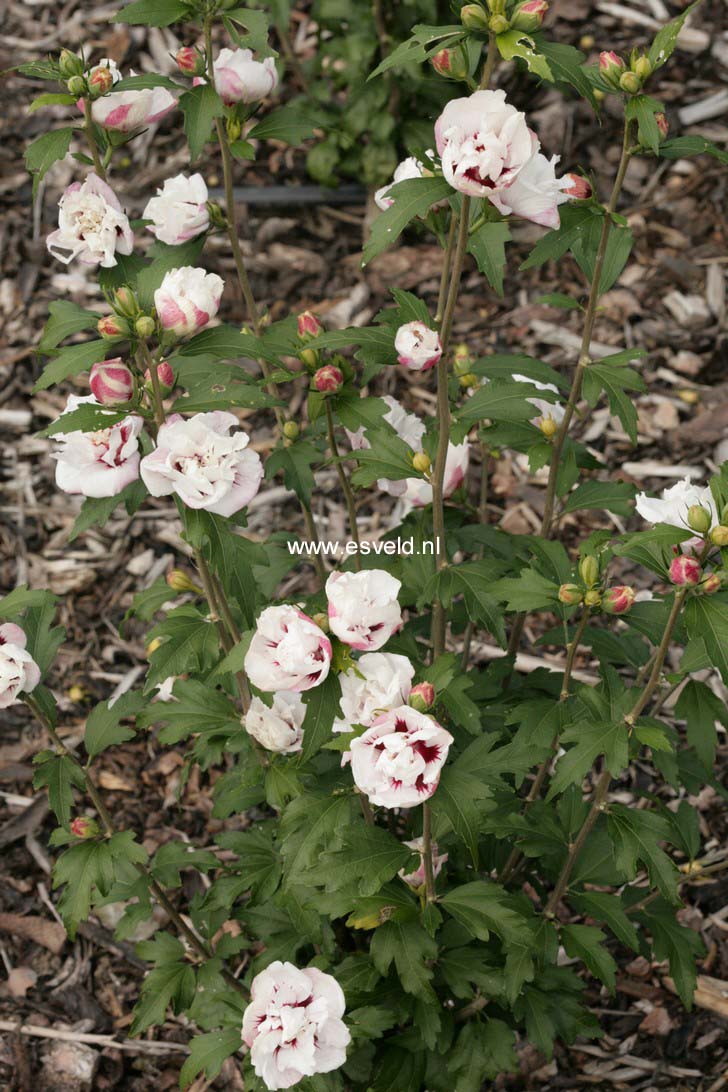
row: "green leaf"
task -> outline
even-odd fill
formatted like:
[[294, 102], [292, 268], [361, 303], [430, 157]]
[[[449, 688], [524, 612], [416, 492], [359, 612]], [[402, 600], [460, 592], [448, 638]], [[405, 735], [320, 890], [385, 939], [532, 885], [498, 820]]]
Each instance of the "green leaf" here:
[[51, 302], [49, 306], [49, 317], [44, 328], [43, 334], [38, 346], [38, 351], [44, 353], [56, 348], [65, 338], [75, 333], [94, 328], [98, 322], [99, 313], [85, 309], [70, 301], [61, 300]]
[[505, 944], [528, 945], [533, 940], [528, 920], [520, 908], [516, 898], [505, 891], [500, 885], [487, 881], [478, 880], [463, 884], [449, 892], [441, 898], [440, 905], [478, 939], [484, 941], [489, 939], [491, 931], [496, 933]]
[[510, 611], [531, 611], [555, 606], [558, 602], [558, 585], [544, 577], [534, 569], [523, 569], [519, 576], [502, 578], [492, 584], [490, 591], [497, 599], [506, 603], [506, 609]]
[[175, 593], [169, 586], [164, 577], [160, 577], [148, 588], [136, 593], [124, 618], [125, 623], [132, 616], [136, 617], [143, 621], [150, 621], [154, 615], [168, 602], [175, 597]]
[[288, 144], [297, 145], [314, 135], [314, 130], [322, 124], [322, 118], [307, 108], [294, 103], [283, 107], [269, 114], [261, 121], [257, 123], [247, 135], [247, 139], [276, 140]]
[[47, 788], [50, 807], [62, 827], [68, 827], [74, 805], [72, 787], [85, 789], [85, 779], [75, 760], [67, 755], [54, 755], [37, 766], [33, 781], [35, 788]]
[[[232, 851], [238, 858], [237, 874], [230, 877], [233, 888], [233, 897], [248, 891], [259, 901], [264, 902], [274, 894], [279, 884], [281, 875], [281, 866], [279, 857], [269, 837], [259, 830], [224, 831], [216, 839], [221, 847]], [[221, 880], [215, 883], [215, 891], [219, 888]]]
[[135, 732], [129, 727], [121, 724], [122, 720], [136, 715], [145, 705], [146, 701], [140, 692], [129, 691], [118, 698], [110, 707], [108, 702], [99, 703], [91, 712], [86, 722], [84, 737], [84, 743], [90, 760], [108, 748], [134, 738]]
[[193, 163], [202, 152], [205, 144], [210, 138], [214, 119], [222, 116], [224, 111], [223, 103], [212, 85], [206, 83], [188, 90], [179, 98], [179, 105], [184, 115], [184, 128], [190, 151], [190, 159]]
[[433, 971], [426, 963], [435, 959], [438, 951], [437, 945], [425, 930], [415, 923], [404, 923], [388, 921], [375, 930], [370, 943], [370, 957], [375, 967], [382, 975], [386, 975], [390, 966], [394, 962], [404, 992], [429, 1000], [434, 1000], [434, 992], [430, 983]]
[[584, 374], [584, 397], [591, 406], [595, 406], [602, 391], [606, 392], [611, 412], [618, 417], [633, 443], [636, 443], [638, 418], [633, 396], [629, 395], [628, 391], [640, 391], [646, 389], [641, 377], [631, 369], [605, 361], [597, 363], [590, 363]]
[[78, 536], [93, 526], [103, 527], [108, 521], [114, 511], [123, 504], [128, 514], [132, 515], [137, 511], [147, 496], [146, 488], [141, 480], [137, 480], [129, 485], [120, 493], [112, 497], [100, 498], [85, 498], [78, 516], [69, 535], [69, 542], [73, 542]]
[[723, 150], [704, 137], [697, 135], [688, 135], [690, 136], [678, 137], [664, 142], [660, 145], [659, 153], [661, 157], [673, 160], [703, 154], [707, 154], [724, 164], [728, 164], [728, 151]]
[[214, 853], [207, 850], [197, 849], [182, 841], [169, 841], [162, 846], [155, 853], [149, 869], [164, 888], [175, 888], [181, 886], [181, 871], [193, 867], [197, 872], [204, 873], [220, 868], [220, 863]]
[[688, 16], [697, 7], [701, 0], [695, 0], [681, 12], [679, 16], [663, 27], [656, 35], [649, 49], [648, 56], [654, 70], [660, 67], [670, 58], [676, 46], [679, 34]]
[[162, 643], [152, 654], [145, 689], [146, 693], [159, 682], [173, 675], [180, 675], [189, 671], [198, 672], [210, 667], [218, 653], [218, 637], [215, 625], [192, 605], [186, 605], [173, 609], [148, 635], [150, 641], [159, 638]]
[[684, 617], [689, 637], [703, 639], [712, 663], [719, 670], [724, 682], [728, 682], [728, 604], [718, 601], [712, 597], [695, 597], [689, 598], [684, 607]]
[[393, 204], [375, 219], [370, 236], [363, 253], [363, 265], [367, 264], [396, 241], [406, 226], [416, 217], [426, 215], [432, 205], [451, 196], [454, 191], [443, 177], [422, 177], [396, 183], [390, 190], [388, 196], [393, 200]]
[[88, 918], [92, 902], [94, 889], [98, 887], [102, 894], [108, 892], [114, 879], [113, 860], [109, 842], [88, 840], [71, 847], [63, 852], [56, 861], [53, 874], [53, 888], [66, 884], [57, 905], [70, 939], [74, 941], [79, 924]]
[[31, 590], [25, 585], [20, 585], [11, 592], [0, 599], [0, 618], [9, 621], [19, 620], [27, 609], [33, 607], [41, 609], [48, 604], [54, 611], [57, 599], [54, 594], [46, 590]]
[[503, 296], [503, 287], [504, 271], [506, 262], [505, 245], [511, 238], [508, 222], [492, 221], [485, 223], [468, 237], [468, 251], [475, 259], [479, 269], [486, 277], [489, 283], [498, 296]]
[[370, 433], [370, 437], [373, 441], [371, 448], [352, 451], [350, 457], [356, 460], [358, 465], [351, 476], [351, 483], [358, 488], [366, 488], [372, 486], [378, 479], [385, 478], [392, 480], [400, 480], [410, 478], [422, 478], [421, 474], [413, 468], [411, 448], [389, 428]]
[[220, 736], [226, 739], [240, 731], [240, 715], [230, 700], [222, 691], [212, 688], [209, 683], [193, 679], [177, 679], [173, 689], [174, 701], [153, 703], [137, 716], [138, 728], [148, 728], [156, 724], [165, 725], [159, 736], [160, 741], [166, 745], [173, 745], [197, 732], [209, 736]]
[[76, 431], [94, 432], [109, 428], [123, 420], [129, 415], [129, 409], [113, 410], [91, 404], [82, 404], [72, 411], [64, 413], [38, 434], [44, 437], [65, 434]]
[[56, 596], [47, 595], [43, 600], [30, 606], [22, 620], [22, 627], [27, 637], [27, 650], [40, 668], [43, 677], [48, 671], [65, 636], [65, 630], [61, 627], [53, 626], [56, 610]]
[[165, 1022], [168, 1006], [178, 1015], [191, 1005], [195, 995], [196, 985], [195, 971], [190, 964], [176, 961], [159, 966], [149, 973], [142, 984], [141, 996], [134, 1008], [134, 1018], [128, 1033], [132, 1037], [139, 1035], [149, 1027]]
[[593, 974], [607, 986], [611, 994], [615, 993], [616, 971], [616, 963], [604, 945], [605, 935], [598, 927], [583, 925], [563, 925], [561, 932], [564, 947], [568, 955], [582, 960]]
[[523, 60], [531, 73], [553, 82], [553, 75], [547, 59], [536, 50], [536, 43], [530, 35], [522, 31], [513, 29], [497, 35], [496, 40], [499, 52], [504, 60], [508, 61], [516, 59]]
[[485, 1081], [516, 1071], [518, 1064], [514, 1048], [515, 1042], [515, 1031], [502, 1021], [488, 1018], [485, 1023], [470, 1021], [462, 1028], [452, 1049], [448, 1053], [447, 1070], [455, 1079], [452, 1092], [480, 1092]]
[[154, 72], [134, 75], [125, 77], [113, 85], [113, 93], [128, 91], [152, 89], [162, 87], [172, 91], [179, 91], [184, 90], [184, 86], [167, 76]]
[[478, 853], [478, 843], [482, 820], [482, 801], [491, 797], [491, 790], [470, 774], [450, 766], [444, 769], [435, 795], [432, 800], [433, 813], [441, 821], [440, 817], [444, 817], [468, 849], [474, 868], [479, 868]]
[[[539, 412], [528, 399], [537, 397], [548, 402], [558, 402], [558, 395], [550, 391], [537, 389], [529, 383], [497, 378], [479, 387], [463, 404], [456, 414], [458, 421], [469, 422], [482, 420], [528, 422], [539, 416]], [[534, 431], [534, 438], [540, 435]]]
[[560, 212], [560, 227], [550, 231], [539, 240], [529, 256], [521, 265], [521, 271], [541, 266], [548, 260], [557, 260], [569, 251], [590, 229], [594, 220], [601, 224], [601, 213], [590, 206], [576, 204], [563, 206]]
[[[622, 272], [631, 252], [634, 237], [628, 227], [612, 224], [607, 242], [605, 255], [598, 290], [600, 296], [612, 287]], [[594, 276], [603, 227], [603, 220], [593, 216], [585, 231], [580, 234], [571, 247], [572, 252], [587, 281], [591, 282]]]
[[658, 886], [665, 898], [674, 903], [680, 902], [677, 890], [677, 871], [672, 861], [657, 842], [670, 838], [670, 826], [664, 818], [652, 812], [627, 808], [622, 805], [612, 805], [608, 817], [608, 828], [613, 844], [616, 863], [628, 879], [634, 879], [637, 869], [637, 860], [641, 861], [647, 869], [652, 884]]
[[186, 509], [184, 513], [186, 536], [195, 549], [201, 549], [232, 603], [238, 606], [248, 627], [253, 626], [257, 612], [258, 596], [252, 570], [254, 565], [266, 565], [267, 556], [261, 547], [237, 532], [228, 519], [213, 513], [197, 510]]
[[172, 246], [158, 241], [154, 243], [149, 253], [153, 260], [140, 271], [136, 279], [136, 290], [142, 308], [152, 308], [155, 290], [159, 288], [166, 274], [176, 268], [199, 265], [199, 260], [205, 241], [205, 235], [203, 234], [182, 244]]
[[568, 496], [563, 512], [566, 513], [578, 510], [595, 509], [606, 510], [628, 518], [634, 512], [634, 499], [637, 489], [630, 483], [613, 481], [603, 482], [593, 480], [582, 483]]
[[339, 704], [341, 696], [341, 687], [337, 676], [332, 671], [323, 682], [302, 695], [306, 710], [303, 726], [303, 739], [300, 760], [303, 764], [317, 754], [325, 742], [331, 738], [332, 725], [339, 711]]
[[695, 748], [697, 755], [708, 770], [714, 766], [717, 741], [716, 721], [728, 727], [728, 708], [706, 683], [691, 679], [681, 691], [675, 707], [675, 715], [686, 720], [688, 743]]
[[179, 0], [134, 0], [115, 15], [113, 21], [133, 25], [141, 25], [157, 27], [166, 27], [175, 22], [183, 22], [190, 18], [191, 10], [190, 5]]
[[641, 914], [647, 927], [652, 932], [654, 956], [656, 960], [668, 960], [671, 974], [679, 996], [688, 1010], [692, 1007], [692, 1001], [697, 979], [695, 961], [705, 950], [700, 936], [690, 928], [681, 925], [676, 921], [674, 909], [660, 901], [650, 904]]
[[284, 869], [287, 883], [296, 883], [310, 866], [316, 863], [321, 852], [338, 842], [346, 826], [351, 820], [351, 799], [345, 796], [331, 796], [308, 792], [291, 801], [282, 813], [279, 832], [281, 852], [284, 862]]
[[265, 477], [271, 479], [280, 469], [283, 473], [286, 486], [293, 491], [306, 507], [310, 507], [311, 497], [315, 484], [311, 466], [320, 459], [319, 453], [313, 444], [304, 440], [299, 440], [287, 447], [279, 447], [270, 454], [265, 464]]
[[93, 364], [104, 360], [106, 356], [107, 346], [103, 340], [98, 339], [90, 342], [69, 346], [60, 350], [56, 356], [46, 365], [39, 379], [33, 388], [32, 393], [47, 389], [54, 385], [83, 371], [89, 370]]
[[541, 33], [533, 33], [533, 39], [537, 49], [546, 59], [551, 70], [551, 76], [547, 77], [557, 84], [564, 83], [574, 88], [580, 96], [590, 102], [594, 110], [598, 112], [599, 106], [594, 94], [594, 88], [584, 68], [584, 53], [572, 46], [551, 40]]
[[343, 847], [322, 854], [319, 867], [312, 873], [315, 878], [321, 877], [327, 890], [334, 891], [353, 885], [361, 896], [374, 895], [410, 861], [413, 852], [385, 829], [359, 822], [345, 833]]
[[387, 55], [368, 77], [371, 81], [393, 67], [423, 62], [443, 48], [450, 48], [466, 37], [463, 25], [437, 26], [415, 25], [411, 37], [399, 45]]
[[561, 743], [573, 742], [574, 746], [559, 758], [549, 790], [547, 799], [551, 799], [572, 784], [579, 784], [600, 755], [605, 755], [605, 761], [608, 768], [616, 777], [628, 764], [628, 732], [624, 720], [614, 722], [602, 721], [590, 722], [581, 722], [566, 729], [561, 736]]
[[33, 175], [33, 196], [35, 196], [39, 184], [54, 163], [65, 158], [68, 151], [75, 131], [73, 127], [66, 127], [45, 133], [32, 142], [25, 150], [25, 161], [27, 170]]
[[625, 118], [636, 121], [638, 126], [638, 135], [641, 146], [650, 148], [657, 155], [659, 151], [661, 136], [657, 123], [655, 115], [663, 111], [663, 105], [647, 95], [637, 95], [628, 100], [625, 110]]
[[180, 1070], [180, 1087], [183, 1091], [188, 1088], [199, 1074], [203, 1073], [211, 1082], [218, 1076], [225, 1060], [237, 1052], [242, 1044], [241, 1033], [236, 1027], [217, 1030], [194, 1036], [190, 1041], [190, 1054]]
[[632, 920], [628, 917], [618, 896], [589, 890], [571, 896], [571, 901], [578, 910], [585, 915], [604, 922], [621, 942], [636, 952], [639, 950], [639, 936]]

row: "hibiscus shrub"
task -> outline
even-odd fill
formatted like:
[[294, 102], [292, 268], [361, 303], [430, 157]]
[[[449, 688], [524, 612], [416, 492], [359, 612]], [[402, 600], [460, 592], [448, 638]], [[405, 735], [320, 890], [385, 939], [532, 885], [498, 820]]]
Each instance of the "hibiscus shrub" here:
[[[582, 993], [590, 975], [613, 991], [617, 961], [631, 951], [667, 965], [679, 995], [690, 1006], [701, 939], [677, 920], [681, 886], [710, 869], [689, 795], [714, 779], [715, 723], [728, 715], [708, 679], [713, 668], [728, 682], [728, 594], [721, 589], [728, 534], [728, 468], [703, 486], [679, 481], [658, 498], [637, 496], [638, 529], [626, 535], [598, 529], [573, 553], [559, 542], [560, 516], [591, 508], [631, 516], [635, 497], [572, 433], [573, 417], [604, 399], [634, 441], [639, 349], [593, 359], [589, 350], [600, 297], [614, 284], [629, 257], [633, 234], [619, 210], [622, 183], [633, 157], [728, 156], [701, 138], [671, 138], [655, 90], [690, 8], [627, 59], [605, 50], [596, 65], [543, 33], [544, 0], [465, 5], [455, 26], [419, 26], [372, 74], [392, 87], [432, 57], [453, 91], [431, 134], [376, 197], [380, 209], [363, 254], [369, 262], [410, 226], [443, 244], [442, 284], [434, 314], [417, 295], [399, 290], [370, 326], [326, 331], [311, 312], [272, 321], [254, 298], [239, 239], [232, 189], [235, 169], [266, 138], [299, 140], [302, 127], [288, 106], [265, 110], [283, 67], [267, 50], [265, 14], [214, 0], [134, 0], [116, 18], [123, 23], [177, 26], [189, 44], [177, 54], [178, 75], [122, 75], [113, 62], [68, 53], [20, 69], [25, 75], [63, 85], [32, 104], [67, 104], [69, 122], [34, 141], [26, 156], [37, 181], [73, 148], [80, 178], [64, 192], [47, 248], [55, 259], [95, 266], [107, 313], [55, 301], [38, 349], [46, 359], [36, 390], [90, 374], [45, 434], [54, 440], [58, 488], [83, 498], [72, 536], [105, 523], [120, 504], [132, 515], [153, 496], [174, 498], [189, 562], [135, 595], [129, 617], [149, 626], [145, 682], [89, 713], [82, 747], [68, 741], [47, 677], [63, 634], [53, 623], [55, 596], [21, 587], [0, 603], [0, 707], [24, 700], [44, 726], [50, 747], [37, 756], [36, 785], [47, 787], [57, 821], [54, 881], [69, 936], [96, 907], [122, 904], [117, 936], [128, 939], [159, 903], [169, 923], [137, 948], [150, 963], [129, 1033], [139, 1036], [173, 1009], [196, 1026], [181, 1086], [239, 1052], [247, 1088], [478, 1091], [483, 1081], [513, 1068], [518, 1035], [550, 1054], [554, 1042], [600, 1033]], [[512, 219], [544, 226], [525, 268], [572, 256], [586, 281], [578, 299], [554, 298], [581, 313], [582, 351], [560, 371], [525, 354], [473, 357], [452, 339], [462, 267], [470, 254], [493, 292], [501, 293]], [[161, 746], [186, 746], [186, 767], [207, 770], [223, 831], [212, 846], [170, 841], [149, 856], [133, 829], [118, 830], [97, 786], [96, 768], [104, 753], [145, 731]], [[607, 95], [623, 113], [623, 149], [606, 205], [577, 168], [561, 177], [524, 116], [492, 85], [499, 57], [598, 106]], [[246, 508], [279, 473], [300, 502], [302, 527], [312, 547], [327, 530], [311, 516], [316, 469], [334, 465], [350, 522], [351, 547], [340, 560], [289, 551], [280, 530], [259, 542], [246, 535]], [[132, 224], [112, 175], [116, 149], [165, 115], [181, 120], [195, 173], [168, 179]], [[544, 487], [541, 533], [516, 536], [499, 527], [487, 499], [487, 479], [503, 447], [525, 454]], [[377, 390], [379, 373], [396, 366], [436, 390], [436, 415], [426, 420]], [[202, 266], [206, 239], [224, 233], [235, 260], [240, 311], [221, 323], [222, 278]], [[635, 757], [651, 762], [660, 788], [633, 806], [608, 793]], [[383, 541], [363, 541], [356, 515], [373, 497], [398, 514]], [[524, 671], [517, 657], [532, 632], [564, 653], [560, 669]], [[272, 451], [262, 460], [241, 423], [240, 410], [275, 432]], [[210, 203], [204, 178], [207, 157], [221, 159], [226, 206]], [[588, 683], [573, 669], [581, 647], [599, 663], [599, 677]], [[290, 389], [308, 385], [306, 421], [289, 416]], [[625, 560], [645, 573], [640, 595], [619, 580]], [[187, 869], [206, 876], [187, 901], [180, 874]]]

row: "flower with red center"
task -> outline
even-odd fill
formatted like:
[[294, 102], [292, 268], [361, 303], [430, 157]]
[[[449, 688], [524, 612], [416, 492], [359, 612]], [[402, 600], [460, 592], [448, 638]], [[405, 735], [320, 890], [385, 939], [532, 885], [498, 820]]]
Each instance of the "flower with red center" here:
[[294, 1086], [305, 1078], [339, 1069], [346, 1060], [346, 1052], [351, 1036], [342, 1019], [345, 1009], [345, 997], [336, 979], [316, 968], [298, 969], [292, 963], [276, 960], [254, 977], [251, 986], [251, 1000], [243, 1015], [242, 1038], [250, 1049], [250, 1059], [256, 1074], [269, 1090], [287, 1089]]
[[669, 572], [671, 582], [678, 586], [695, 586], [700, 582], [702, 571], [699, 561], [693, 556], [687, 555], [679, 555], [672, 560]]
[[329, 672], [332, 654], [331, 642], [311, 618], [291, 604], [267, 607], [259, 616], [254, 634], [244, 661], [245, 670], [252, 684], [265, 692], [290, 691], [301, 692], [317, 686], [325, 680]]
[[393, 653], [372, 652], [361, 655], [348, 670], [339, 675], [341, 692], [339, 717], [335, 720], [332, 728], [334, 732], [351, 732], [355, 725], [370, 726], [375, 718], [385, 711], [406, 704], [410, 691], [415, 669], [407, 657]]
[[[97, 498], [116, 496], [139, 477], [140, 456], [138, 438], [143, 426], [142, 417], [131, 415], [105, 428], [87, 433], [79, 430], [56, 435], [54, 439], [61, 447], [53, 456], [56, 461], [56, 483], [63, 492]], [[64, 413], [70, 412], [85, 404], [102, 408], [93, 395], [85, 397], [70, 395]]]
[[377, 651], [402, 627], [402, 613], [397, 597], [402, 583], [383, 569], [367, 569], [360, 572], [334, 572], [328, 577], [325, 588], [328, 600], [328, 614], [331, 631], [341, 640], [355, 649], [363, 651]]
[[415, 806], [429, 799], [435, 792], [453, 737], [434, 719], [408, 706], [402, 706], [379, 716], [367, 731], [352, 740], [350, 749], [352, 772], [355, 783], [361, 792], [365, 793], [373, 804], [389, 808]]
[[17, 625], [13, 623], [0, 624], [0, 709], [4, 709], [18, 701], [18, 694], [31, 692], [40, 682], [41, 671], [26, 648], [27, 640], [25, 632]]

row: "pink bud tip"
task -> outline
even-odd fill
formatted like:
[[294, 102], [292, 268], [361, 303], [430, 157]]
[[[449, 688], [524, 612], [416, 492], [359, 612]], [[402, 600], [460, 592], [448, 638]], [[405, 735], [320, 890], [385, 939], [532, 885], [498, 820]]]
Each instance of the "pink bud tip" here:
[[[175, 384], [175, 378], [173, 370], [170, 364], [166, 361], [160, 361], [157, 367], [157, 374], [162, 394], [166, 395], [172, 390]], [[151, 385], [151, 375], [148, 368], [144, 374], [145, 385]]]
[[669, 123], [664, 113], [655, 113], [655, 119], [659, 132], [663, 137], [667, 137], [669, 130]]
[[615, 51], [603, 51], [599, 57], [599, 67], [601, 71], [610, 70], [615, 67], [621, 70], [627, 68], [624, 61]]
[[436, 72], [442, 75], [449, 75], [451, 71], [451, 63], [450, 52], [446, 49], [442, 49], [430, 58], [432, 66]]
[[102, 337], [113, 338], [123, 336], [126, 331], [119, 320], [116, 315], [109, 315], [101, 318], [97, 324], [97, 330]]
[[722, 581], [718, 572], [712, 572], [703, 580], [700, 590], [706, 595], [711, 595], [721, 590], [722, 585]]
[[419, 711], [424, 712], [432, 707], [435, 701], [436, 693], [434, 686], [429, 682], [425, 681], [418, 684], [412, 688], [408, 700], [408, 704]]
[[87, 817], [76, 817], [70, 824], [70, 831], [75, 837], [82, 838], [87, 838], [96, 835], [99, 830], [98, 825], [95, 820]]
[[305, 311], [297, 316], [297, 331], [299, 337], [307, 339], [316, 337], [321, 333], [323, 328], [314, 314], [309, 311]]
[[194, 47], [181, 47], [175, 55], [175, 60], [180, 71], [186, 75], [201, 75], [204, 70], [204, 61], [200, 53]]
[[603, 596], [601, 605], [603, 610], [609, 613], [617, 615], [623, 614], [630, 610], [635, 600], [635, 592], [633, 588], [628, 586], [616, 586], [607, 590]]
[[573, 199], [584, 200], [592, 196], [592, 187], [589, 180], [578, 174], [572, 173], [566, 176], [570, 181], [570, 185], [564, 192]]
[[548, 3], [544, 0], [527, 0], [519, 9], [520, 13], [534, 14], [544, 16], [548, 9]]
[[100, 95], [106, 94], [113, 86], [114, 81], [113, 76], [109, 68], [105, 67], [98, 67], [88, 78], [88, 85]]
[[93, 395], [101, 405], [125, 404], [132, 399], [134, 392], [134, 381], [132, 373], [119, 357], [94, 364], [90, 371], [89, 386]]
[[673, 559], [671, 564], [669, 573], [671, 582], [676, 585], [681, 586], [689, 585], [694, 586], [700, 582], [701, 576], [701, 566], [696, 558], [686, 555], [681, 555]]
[[325, 365], [316, 372], [313, 378], [314, 385], [317, 391], [321, 393], [335, 393], [340, 390], [343, 384], [343, 374], [340, 369], [333, 365]]

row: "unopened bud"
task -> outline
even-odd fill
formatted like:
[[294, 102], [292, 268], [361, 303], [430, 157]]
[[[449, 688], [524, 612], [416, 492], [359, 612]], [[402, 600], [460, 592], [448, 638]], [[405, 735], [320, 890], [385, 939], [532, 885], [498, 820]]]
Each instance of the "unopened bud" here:
[[717, 572], [713, 572], [704, 578], [699, 589], [704, 595], [711, 595], [717, 593], [722, 588], [722, 580], [721, 575]]
[[330, 364], [322, 367], [317, 370], [313, 378], [313, 384], [318, 393], [329, 394], [337, 393], [341, 389], [344, 379], [342, 371], [334, 365]]
[[488, 28], [491, 33], [497, 35], [502, 34], [509, 30], [510, 26], [510, 23], [507, 17], [503, 14], [497, 14], [491, 16], [488, 23]]
[[98, 333], [103, 337], [109, 339], [113, 339], [127, 336], [129, 331], [128, 323], [122, 318], [116, 315], [108, 315], [102, 317], [97, 324]]
[[598, 560], [594, 555], [586, 555], [579, 563], [579, 575], [582, 581], [587, 588], [591, 588], [598, 583], [600, 572], [600, 568]]
[[558, 431], [559, 427], [555, 419], [550, 414], [543, 417], [542, 418], [539, 424], [539, 428], [542, 433], [547, 439], [551, 439]]
[[151, 337], [154, 333], [156, 329], [156, 325], [155, 321], [151, 316], [145, 315], [141, 315], [135, 322], [135, 331], [138, 336], [143, 339]]
[[619, 85], [620, 78], [626, 69], [626, 65], [623, 59], [614, 51], [605, 51], [600, 54], [599, 61], [599, 73], [602, 79], [611, 86], [616, 89]]
[[299, 425], [294, 421], [286, 421], [283, 427], [283, 434], [285, 438], [292, 441], [297, 439], [300, 433]]
[[206, 206], [210, 219], [211, 225], [216, 228], [223, 229], [227, 226], [227, 219], [220, 205], [216, 202], [208, 201]]
[[702, 535], [709, 531], [712, 523], [712, 514], [708, 508], [698, 504], [688, 507], [687, 520], [689, 527], [697, 533]]
[[610, 614], [620, 615], [629, 611], [635, 600], [635, 592], [633, 588], [629, 586], [614, 586], [606, 591], [602, 597], [601, 609]]
[[203, 75], [205, 71], [205, 62], [204, 58], [197, 48], [187, 46], [180, 48], [175, 55], [175, 61], [180, 71], [187, 76]]
[[511, 17], [511, 24], [513, 28], [527, 33], [531, 33], [537, 30], [542, 26], [548, 7], [546, 0], [527, 0], [527, 2], [520, 5]]
[[455, 374], [460, 375], [467, 374], [470, 370], [472, 362], [469, 349], [466, 343], [459, 343], [454, 347], [453, 356], [453, 363]]
[[632, 62], [631, 67], [632, 71], [637, 75], [640, 81], [644, 82], [652, 74], [653, 68], [652, 63], [646, 55], [642, 55]]
[[78, 55], [67, 49], [62, 49], [59, 55], [59, 68], [61, 76], [67, 79], [83, 73], [84, 69], [83, 61]]
[[89, 388], [100, 405], [122, 405], [130, 402], [133, 397], [135, 387], [133, 375], [128, 366], [119, 357], [95, 363], [91, 368], [89, 379]]
[[665, 114], [660, 112], [655, 114], [655, 119], [661, 138], [664, 139], [668, 136], [669, 130], [669, 123]]
[[75, 75], [67, 80], [67, 88], [70, 94], [77, 96], [83, 96], [87, 91], [87, 85], [85, 79], [80, 75]]
[[432, 683], [425, 681], [414, 686], [410, 692], [408, 699], [408, 705], [417, 711], [423, 713], [427, 712], [434, 704], [436, 695], [436, 691]]
[[710, 533], [710, 540], [713, 545], [722, 548], [728, 546], [728, 527], [721, 524], [714, 527]]
[[330, 628], [328, 614], [324, 612], [320, 612], [313, 615], [312, 620], [324, 633], [328, 633]]
[[478, 377], [475, 373], [469, 372], [459, 377], [459, 383], [461, 387], [468, 388], [476, 386], [478, 382]]
[[476, 31], [486, 31], [488, 28], [489, 16], [485, 9], [479, 4], [475, 3], [471, 3], [463, 6], [460, 12], [460, 16], [462, 24], [466, 29]]
[[560, 586], [558, 594], [558, 598], [561, 603], [570, 606], [577, 605], [582, 602], [583, 596], [583, 591], [575, 584], [571, 583], [567, 583]]
[[70, 824], [70, 832], [76, 837], [83, 839], [87, 839], [95, 836], [99, 834], [100, 830], [98, 823], [93, 818], [85, 817], [76, 817]]
[[632, 95], [638, 94], [642, 88], [642, 82], [639, 76], [635, 73], [631, 71], [627, 71], [622, 74], [619, 80], [619, 86], [622, 91]]
[[591, 608], [595, 608], [601, 606], [601, 595], [597, 590], [591, 589], [585, 593], [584, 600], [585, 605]]
[[301, 313], [297, 316], [297, 332], [300, 339], [307, 341], [316, 338], [322, 333], [323, 327], [317, 318], [312, 312], [307, 310]]
[[166, 581], [168, 585], [173, 591], [181, 593], [184, 592], [193, 592], [198, 594], [202, 594], [202, 589], [196, 584], [191, 579], [182, 569], [172, 569], [166, 576]]
[[570, 182], [569, 187], [563, 191], [566, 194], [572, 199], [579, 200], [584, 200], [590, 198], [593, 191], [592, 186], [589, 180], [583, 176], [573, 173], [566, 175]]
[[680, 555], [674, 558], [670, 566], [669, 574], [671, 582], [678, 586], [695, 586], [700, 582], [702, 573], [700, 564], [696, 558], [688, 555]]
[[313, 371], [317, 368], [319, 359], [316, 351], [311, 348], [304, 348], [299, 353], [299, 358], [309, 371]]
[[242, 132], [242, 126], [240, 121], [234, 117], [227, 118], [226, 129], [228, 138], [231, 143], [234, 143], [239, 140]]
[[122, 316], [133, 318], [139, 311], [139, 307], [134, 292], [127, 286], [122, 286], [114, 293], [114, 307]]
[[87, 79], [89, 89], [93, 97], [99, 97], [108, 93], [113, 88], [114, 80], [111, 70], [105, 66], [97, 66], [89, 75]]
[[433, 68], [437, 73], [445, 78], [456, 80], [465, 80], [469, 74], [469, 67], [467, 54], [458, 46], [457, 48], [443, 49], [434, 55], [430, 59]]
[[[156, 365], [157, 377], [161, 394], [166, 395], [172, 390], [175, 384], [175, 379], [174, 372], [171, 366], [168, 362], [163, 360]], [[153, 387], [150, 370], [146, 368], [144, 376], [145, 387], [151, 391]]]
[[413, 457], [412, 463], [415, 470], [424, 474], [428, 473], [431, 469], [431, 463], [430, 456], [425, 452], [418, 452]]
[[87, 692], [82, 687], [77, 684], [72, 684], [67, 691], [67, 696], [70, 701], [76, 704], [83, 702], [87, 696]]

